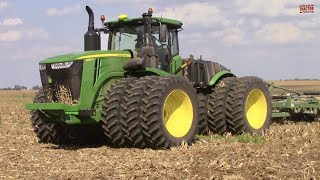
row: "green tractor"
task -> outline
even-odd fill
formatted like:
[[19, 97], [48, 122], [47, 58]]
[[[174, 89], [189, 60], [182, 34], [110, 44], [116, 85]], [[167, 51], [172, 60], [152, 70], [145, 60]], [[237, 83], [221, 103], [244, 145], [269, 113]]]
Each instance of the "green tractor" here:
[[[84, 36], [84, 52], [57, 56], [40, 61], [39, 65], [42, 87], [36, 96], [33, 103], [27, 104], [26, 108], [32, 112], [31, 120], [34, 130], [41, 142], [59, 144], [88, 140], [90, 142], [101, 138], [115, 147], [162, 148], [167, 148], [184, 143], [191, 144], [195, 138], [195, 134], [222, 133], [230, 132], [234, 134], [245, 133], [260, 133], [268, 128], [271, 118], [271, 100], [267, 85], [258, 77], [248, 77], [238, 78], [225, 67], [212, 61], [196, 60], [191, 56], [184, 60], [179, 54], [178, 32], [182, 30], [182, 22], [176, 20], [159, 17], [153, 17], [151, 8], [139, 18], [130, 18], [126, 15], [120, 15], [116, 21], [104, 22], [105, 18], [101, 16], [103, 27], [98, 29], [94, 27], [94, 16], [91, 8], [86, 6], [89, 17], [89, 23], [88, 30]], [[101, 33], [109, 34], [107, 51], [101, 51]]]

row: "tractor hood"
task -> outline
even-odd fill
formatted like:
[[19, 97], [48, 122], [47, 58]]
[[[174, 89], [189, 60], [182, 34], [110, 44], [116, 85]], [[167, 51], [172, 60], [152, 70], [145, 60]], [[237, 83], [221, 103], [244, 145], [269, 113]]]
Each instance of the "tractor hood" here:
[[83, 52], [73, 53], [62, 55], [57, 56], [45, 59], [39, 62], [41, 63], [38, 64], [46, 64], [55, 63], [72, 61], [76, 60], [91, 59], [109, 57], [127, 58], [131, 58], [131, 54], [127, 51], [103, 51], [97, 50], [99, 51], [87, 51]]

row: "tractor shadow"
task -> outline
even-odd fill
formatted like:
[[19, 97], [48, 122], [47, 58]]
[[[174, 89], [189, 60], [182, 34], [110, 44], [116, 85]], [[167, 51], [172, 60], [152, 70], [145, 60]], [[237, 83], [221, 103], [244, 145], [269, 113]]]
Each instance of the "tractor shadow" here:
[[58, 150], [62, 150], [75, 151], [83, 149], [92, 149], [104, 147], [111, 147], [108, 143], [100, 141], [91, 141], [89, 142], [86, 141], [82, 142], [73, 142], [66, 144], [68, 143], [62, 144], [51, 144], [45, 148], [48, 148], [46, 149]]

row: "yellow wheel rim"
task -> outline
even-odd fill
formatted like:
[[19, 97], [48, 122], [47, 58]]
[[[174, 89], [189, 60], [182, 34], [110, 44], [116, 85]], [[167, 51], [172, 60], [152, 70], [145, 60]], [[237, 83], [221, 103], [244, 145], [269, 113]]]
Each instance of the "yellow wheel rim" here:
[[180, 90], [173, 90], [167, 97], [164, 103], [163, 114], [163, 118], [165, 127], [170, 134], [174, 137], [179, 138], [185, 136], [189, 131], [192, 125], [193, 119], [193, 108], [192, 103], [189, 97], [184, 91]]
[[246, 117], [248, 121], [248, 122], [252, 128], [257, 129], [261, 128], [264, 124], [266, 120], [268, 108], [267, 107], [267, 102], [265, 97], [262, 91], [258, 89], [253, 89], [249, 94], [246, 101], [246, 107], [245, 105], [246, 111]]

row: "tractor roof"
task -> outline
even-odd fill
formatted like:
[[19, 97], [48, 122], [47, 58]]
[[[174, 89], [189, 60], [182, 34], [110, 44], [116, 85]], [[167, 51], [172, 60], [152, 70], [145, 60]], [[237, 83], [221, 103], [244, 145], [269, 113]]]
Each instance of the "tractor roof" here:
[[[143, 18], [128, 18], [128, 16], [124, 15], [120, 15], [118, 19], [118, 20], [107, 22], [104, 24], [110, 28], [112, 27], [116, 27], [119, 25], [124, 24], [122, 23], [129, 24], [139, 24], [143, 25]], [[180, 21], [172, 19], [157, 17], [152, 17], [152, 21], [155, 22], [159, 22], [163, 24], [168, 24], [166, 25], [170, 28], [177, 28], [177, 29], [182, 27], [183, 23]]]

